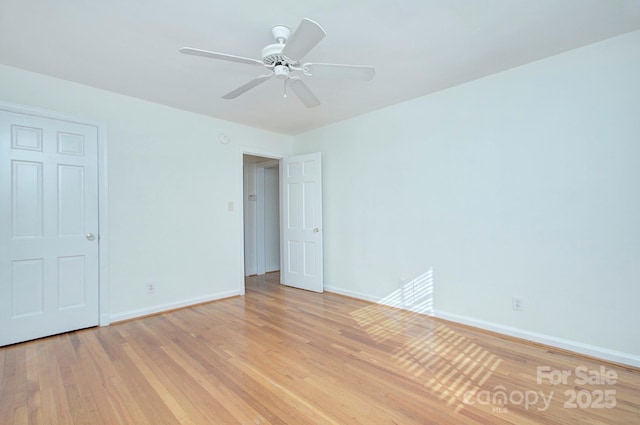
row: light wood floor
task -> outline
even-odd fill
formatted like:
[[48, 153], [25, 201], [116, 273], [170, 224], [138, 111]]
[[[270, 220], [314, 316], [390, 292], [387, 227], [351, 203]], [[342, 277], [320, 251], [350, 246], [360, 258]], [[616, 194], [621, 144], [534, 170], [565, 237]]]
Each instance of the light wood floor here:
[[[365, 425], [384, 424], [636, 424], [640, 423], [640, 371], [621, 367], [500, 337], [418, 315], [333, 294], [319, 294], [278, 286], [276, 274], [247, 279], [247, 295], [101, 328], [90, 329], [0, 348], [0, 424], [153, 424], [361, 424]], [[609, 382], [582, 384], [582, 370], [577, 366], [608, 375]], [[548, 377], [558, 377], [564, 370], [571, 373], [564, 384], [550, 385]], [[549, 368], [541, 383], [536, 382], [538, 366]], [[547, 407], [541, 396], [552, 399]]]

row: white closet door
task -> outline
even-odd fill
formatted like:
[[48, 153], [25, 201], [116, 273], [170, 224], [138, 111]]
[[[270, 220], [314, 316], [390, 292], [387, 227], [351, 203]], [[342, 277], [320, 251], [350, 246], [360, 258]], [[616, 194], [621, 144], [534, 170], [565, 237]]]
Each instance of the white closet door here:
[[0, 346], [97, 325], [99, 320], [98, 208], [97, 128], [93, 126], [24, 114], [0, 111]]

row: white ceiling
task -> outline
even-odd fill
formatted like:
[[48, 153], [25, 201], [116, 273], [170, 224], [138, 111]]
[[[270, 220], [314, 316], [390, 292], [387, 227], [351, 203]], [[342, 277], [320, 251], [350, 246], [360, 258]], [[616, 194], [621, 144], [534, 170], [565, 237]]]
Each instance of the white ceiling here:
[[[526, 63], [640, 28], [640, 0], [234, 0], [0, 0], [0, 63], [203, 114], [284, 134], [296, 134], [440, 90]], [[262, 47], [274, 42], [269, 30], [276, 25], [285, 25], [294, 30], [304, 16], [314, 20], [326, 30], [327, 36], [305, 57], [305, 61], [370, 65], [376, 67], [376, 78], [369, 82], [304, 78], [322, 103], [318, 108], [306, 109], [293, 94], [284, 99], [282, 81], [272, 79], [234, 100], [222, 100], [221, 96], [265, 72], [259, 67], [179, 54], [178, 49], [187, 46], [259, 59]]]

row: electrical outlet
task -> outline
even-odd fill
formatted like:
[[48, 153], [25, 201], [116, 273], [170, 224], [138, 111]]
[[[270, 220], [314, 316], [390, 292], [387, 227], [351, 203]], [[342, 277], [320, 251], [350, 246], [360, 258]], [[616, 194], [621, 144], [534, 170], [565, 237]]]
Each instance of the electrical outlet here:
[[523, 311], [524, 309], [524, 299], [525, 298], [521, 297], [514, 296], [512, 299], [513, 310], [518, 311]]
[[156, 289], [156, 285], [155, 282], [148, 282], [150, 283], [146, 283], [146, 291], [148, 294], [152, 294], [155, 293]]

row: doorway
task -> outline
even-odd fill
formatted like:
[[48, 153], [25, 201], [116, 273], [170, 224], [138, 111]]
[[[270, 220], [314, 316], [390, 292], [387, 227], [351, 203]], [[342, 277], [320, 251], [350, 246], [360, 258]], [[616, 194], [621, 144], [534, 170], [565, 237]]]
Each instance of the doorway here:
[[[280, 283], [285, 285], [317, 292], [323, 292], [323, 255], [322, 196], [322, 167], [320, 152], [286, 157], [241, 150], [240, 160], [242, 205], [243, 216], [238, 215], [241, 225], [239, 274], [241, 285], [239, 289], [240, 296], [245, 294], [245, 276], [265, 274], [267, 270], [266, 262], [270, 255], [265, 251], [264, 238], [264, 193], [260, 197], [258, 191], [264, 187], [264, 170], [273, 167], [277, 167], [279, 180], [279, 196], [271, 198], [273, 205], [279, 205], [280, 209], [279, 213], [273, 213], [272, 217], [279, 217], [279, 237], [273, 239], [278, 242], [278, 248], [269, 248], [272, 254], [279, 254], [279, 261], [272, 262], [280, 265]], [[272, 227], [272, 236], [276, 233]]]
[[243, 216], [244, 238], [244, 276], [260, 275], [281, 270], [280, 254], [280, 201], [279, 188], [280, 184], [279, 171], [280, 161], [276, 159], [247, 154], [243, 154]]

